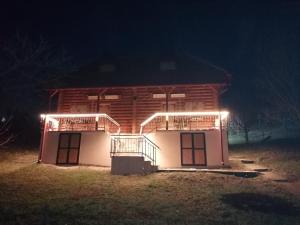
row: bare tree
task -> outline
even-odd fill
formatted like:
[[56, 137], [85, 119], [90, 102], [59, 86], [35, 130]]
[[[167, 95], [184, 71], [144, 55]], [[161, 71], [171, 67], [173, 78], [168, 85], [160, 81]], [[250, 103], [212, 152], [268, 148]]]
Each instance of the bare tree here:
[[[299, 72], [300, 70], [300, 63], [299, 56], [295, 52], [297, 48], [300, 50], [299, 46], [290, 46], [286, 43], [278, 44], [277, 49], [270, 51], [266, 58], [262, 59], [260, 63], [261, 73], [263, 74], [258, 83], [261, 89], [261, 97], [269, 107], [280, 115], [282, 119], [287, 118], [287, 117], [294, 121], [294, 123], [300, 125], [300, 88], [299, 90], [300, 76]], [[290, 49], [295, 47], [295, 50]]]
[[267, 75], [263, 78], [264, 83], [263, 87], [265, 88], [266, 92], [264, 96], [267, 102], [278, 112], [283, 114], [285, 113], [297, 123], [300, 123], [300, 100], [299, 77], [297, 77], [291, 73], [287, 72], [283, 74], [277, 74], [271, 73]]
[[11, 116], [8, 118], [2, 117], [0, 121], [0, 147], [2, 147], [9, 143], [13, 141], [16, 135], [13, 134], [10, 129], [12, 124], [12, 116]]
[[257, 73], [261, 75], [257, 81], [258, 86], [260, 89], [260, 94], [261, 98], [269, 109], [271, 111], [278, 115], [279, 122], [283, 123], [287, 118], [293, 121], [294, 125], [300, 125], [300, 91], [299, 87], [300, 77], [299, 70], [300, 72], [300, 55], [299, 32], [300, 22], [292, 22], [289, 26], [282, 27], [280, 30], [277, 26], [265, 27], [264, 34], [259, 36], [256, 52], [257, 60], [255, 63], [258, 69]]
[[[7, 41], [0, 42], [0, 85], [0, 118], [6, 118], [6, 121], [1, 123], [0, 130], [0, 146], [13, 140], [13, 135], [8, 135], [11, 127], [14, 126], [14, 122], [16, 118], [15, 111], [20, 116], [20, 112], [25, 112], [26, 115], [37, 111], [46, 102], [41, 100], [46, 94], [44, 90], [47, 84], [51, 83], [54, 85], [61, 82], [62, 75], [73, 68], [73, 66], [70, 62], [70, 58], [66, 56], [66, 52], [49, 44], [49, 43], [42, 38], [35, 40], [33, 40], [26, 36], [16, 32], [15, 36]], [[2, 115], [9, 115], [5, 117]]]

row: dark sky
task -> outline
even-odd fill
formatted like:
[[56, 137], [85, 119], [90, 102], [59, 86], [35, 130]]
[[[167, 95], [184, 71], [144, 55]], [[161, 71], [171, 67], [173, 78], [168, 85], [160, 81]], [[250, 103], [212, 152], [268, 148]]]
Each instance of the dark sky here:
[[[238, 80], [243, 80], [250, 76], [257, 74], [261, 63], [270, 56], [275, 57], [279, 54], [283, 55], [285, 50], [299, 55], [300, 25], [300, 1], [293, 0], [253, 1], [218, 1], [214, 0], [204, 1], [162, 1], [100, 1], [62, 1], [24, 1], [11, 0], [6, 3], [2, 2], [0, 6], [0, 19], [1, 39], [8, 39], [18, 30], [35, 39], [41, 35], [52, 44], [64, 47], [77, 63], [81, 64], [95, 59], [104, 52], [109, 52], [116, 55], [145, 54], [158, 51], [163, 52], [171, 49], [176, 51], [189, 53], [207, 60], [227, 70]], [[276, 51], [284, 45], [284, 50]]]

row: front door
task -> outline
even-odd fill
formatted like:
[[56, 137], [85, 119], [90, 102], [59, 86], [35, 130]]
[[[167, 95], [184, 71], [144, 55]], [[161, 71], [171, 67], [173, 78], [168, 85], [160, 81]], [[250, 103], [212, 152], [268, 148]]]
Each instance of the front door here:
[[205, 166], [207, 165], [206, 158], [205, 137], [205, 133], [181, 133], [181, 164], [184, 166]]
[[81, 139], [81, 134], [79, 133], [60, 133], [59, 138], [58, 148], [56, 164], [78, 164], [79, 158], [80, 143]]

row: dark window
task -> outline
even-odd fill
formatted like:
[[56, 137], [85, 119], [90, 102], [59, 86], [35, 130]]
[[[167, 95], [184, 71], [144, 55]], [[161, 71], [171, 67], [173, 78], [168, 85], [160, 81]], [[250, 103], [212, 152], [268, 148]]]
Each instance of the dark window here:
[[58, 150], [57, 155], [57, 159], [56, 163], [59, 164], [78, 164], [79, 159], [79, 155], [81, 138], [81, 134], [79, 133], [60, 133], [59, 137]]

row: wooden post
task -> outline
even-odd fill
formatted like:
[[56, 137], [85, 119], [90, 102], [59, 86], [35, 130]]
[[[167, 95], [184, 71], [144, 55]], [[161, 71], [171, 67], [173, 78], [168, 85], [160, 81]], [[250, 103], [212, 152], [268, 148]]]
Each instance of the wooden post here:
[[221, 113], [219, 113], [219, 120], [220, 134], [221, 150], [221, 156], [222, 162], [221, 162], [223, 166], [224, 164], [224, 156], [223, 141], [223, 135], [222, 120]]
[[[169, 101], [168, 90], [167, 92], [166, 90], [166, 112], [168, 112], [169, 106], [168, 107]], [[167, 115], [166, 118], [166, 130], [168, 130], [168, 124], [169, 126], [168, 122], [168, 118], [169, 119]]]
[[39, 149], [38, 162], [39, 164], [42, 160], [42, 158], [44, 147], [44, 143], [45, 139], [44, 141], [46, 134], [47, 124], [48, 120], [47, 122], [47, 117], [43, 119], [42, 119], [40, 123], [41, 127], [41, 136]]
[[136, 88], [133, 88], [133, 92], [132, 107], [132, 133], [136, 133], [136, 100], [137, 102]]
[[[98, 93], [97, 98], [97, 103], [96, 110], [98, 114], [99, 112], [100, 108], [99, 110], [100, 104], [100, 93]], [[95, 117], [95, 121], [96, 119], [95, 124], [95, 129], [97, 132], [98, 129], [99, 117]]]

